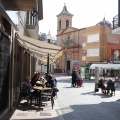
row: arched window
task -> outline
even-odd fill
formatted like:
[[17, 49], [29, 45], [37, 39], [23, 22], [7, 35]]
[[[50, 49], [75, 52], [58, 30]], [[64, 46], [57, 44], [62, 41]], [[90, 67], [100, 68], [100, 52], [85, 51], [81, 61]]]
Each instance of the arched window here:
[[59, 29], [61, 29], [61, 19], [59, 22]]
[[66, 21], [66, 27], [70, 26], [69, 25], [69, 21], [67, 19]]

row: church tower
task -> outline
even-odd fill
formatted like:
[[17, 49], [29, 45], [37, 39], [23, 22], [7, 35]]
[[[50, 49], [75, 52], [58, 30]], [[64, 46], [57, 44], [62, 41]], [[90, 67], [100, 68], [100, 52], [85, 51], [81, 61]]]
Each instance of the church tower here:
[[63, 9], [61, 13], [57, 15], [57, 34], [59, 34], [65, 29], [68, 27], [72, 27], [72, 19], [73, 15], [72, 14], [68, 12], [66, 5], [64, 3], [64, 5]]

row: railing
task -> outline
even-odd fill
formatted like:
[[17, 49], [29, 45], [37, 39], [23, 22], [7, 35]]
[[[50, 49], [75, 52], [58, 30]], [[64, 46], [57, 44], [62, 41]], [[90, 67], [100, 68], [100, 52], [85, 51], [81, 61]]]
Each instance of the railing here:
[[37, 12], [35, 16], [31, 13], [33, 12], [27, 12], [26, 17], [26, 25], [38, 25], [38, 17]]
[[112, 20], [113, 24], [113, 29], [118, 28], [119, 27], [118, 22], [118, 16], [117, 14], [114, 18], [113, 16], [113, 22]]

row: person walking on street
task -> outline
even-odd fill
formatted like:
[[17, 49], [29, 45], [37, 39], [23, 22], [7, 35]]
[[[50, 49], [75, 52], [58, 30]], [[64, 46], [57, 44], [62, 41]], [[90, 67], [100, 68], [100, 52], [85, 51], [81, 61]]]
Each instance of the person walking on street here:
[[76, 85], [76, 80], [77, 76], [75, 71], [73, 71], [72, 74], [72, 86], [75, 87]]
[[69, 69], [67, 71], [69, 77], [70, 73], [70, 70]]

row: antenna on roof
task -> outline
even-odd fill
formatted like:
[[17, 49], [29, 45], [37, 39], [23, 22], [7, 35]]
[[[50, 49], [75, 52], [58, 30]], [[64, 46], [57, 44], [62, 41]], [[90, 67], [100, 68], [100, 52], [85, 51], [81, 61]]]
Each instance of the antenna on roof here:
[[103, 20], [105, 20], [105, 14], [104, 12], [104, 16]]
[[103, 19], [105, 25], [105, 12], [104, 14], [104, 18]]

